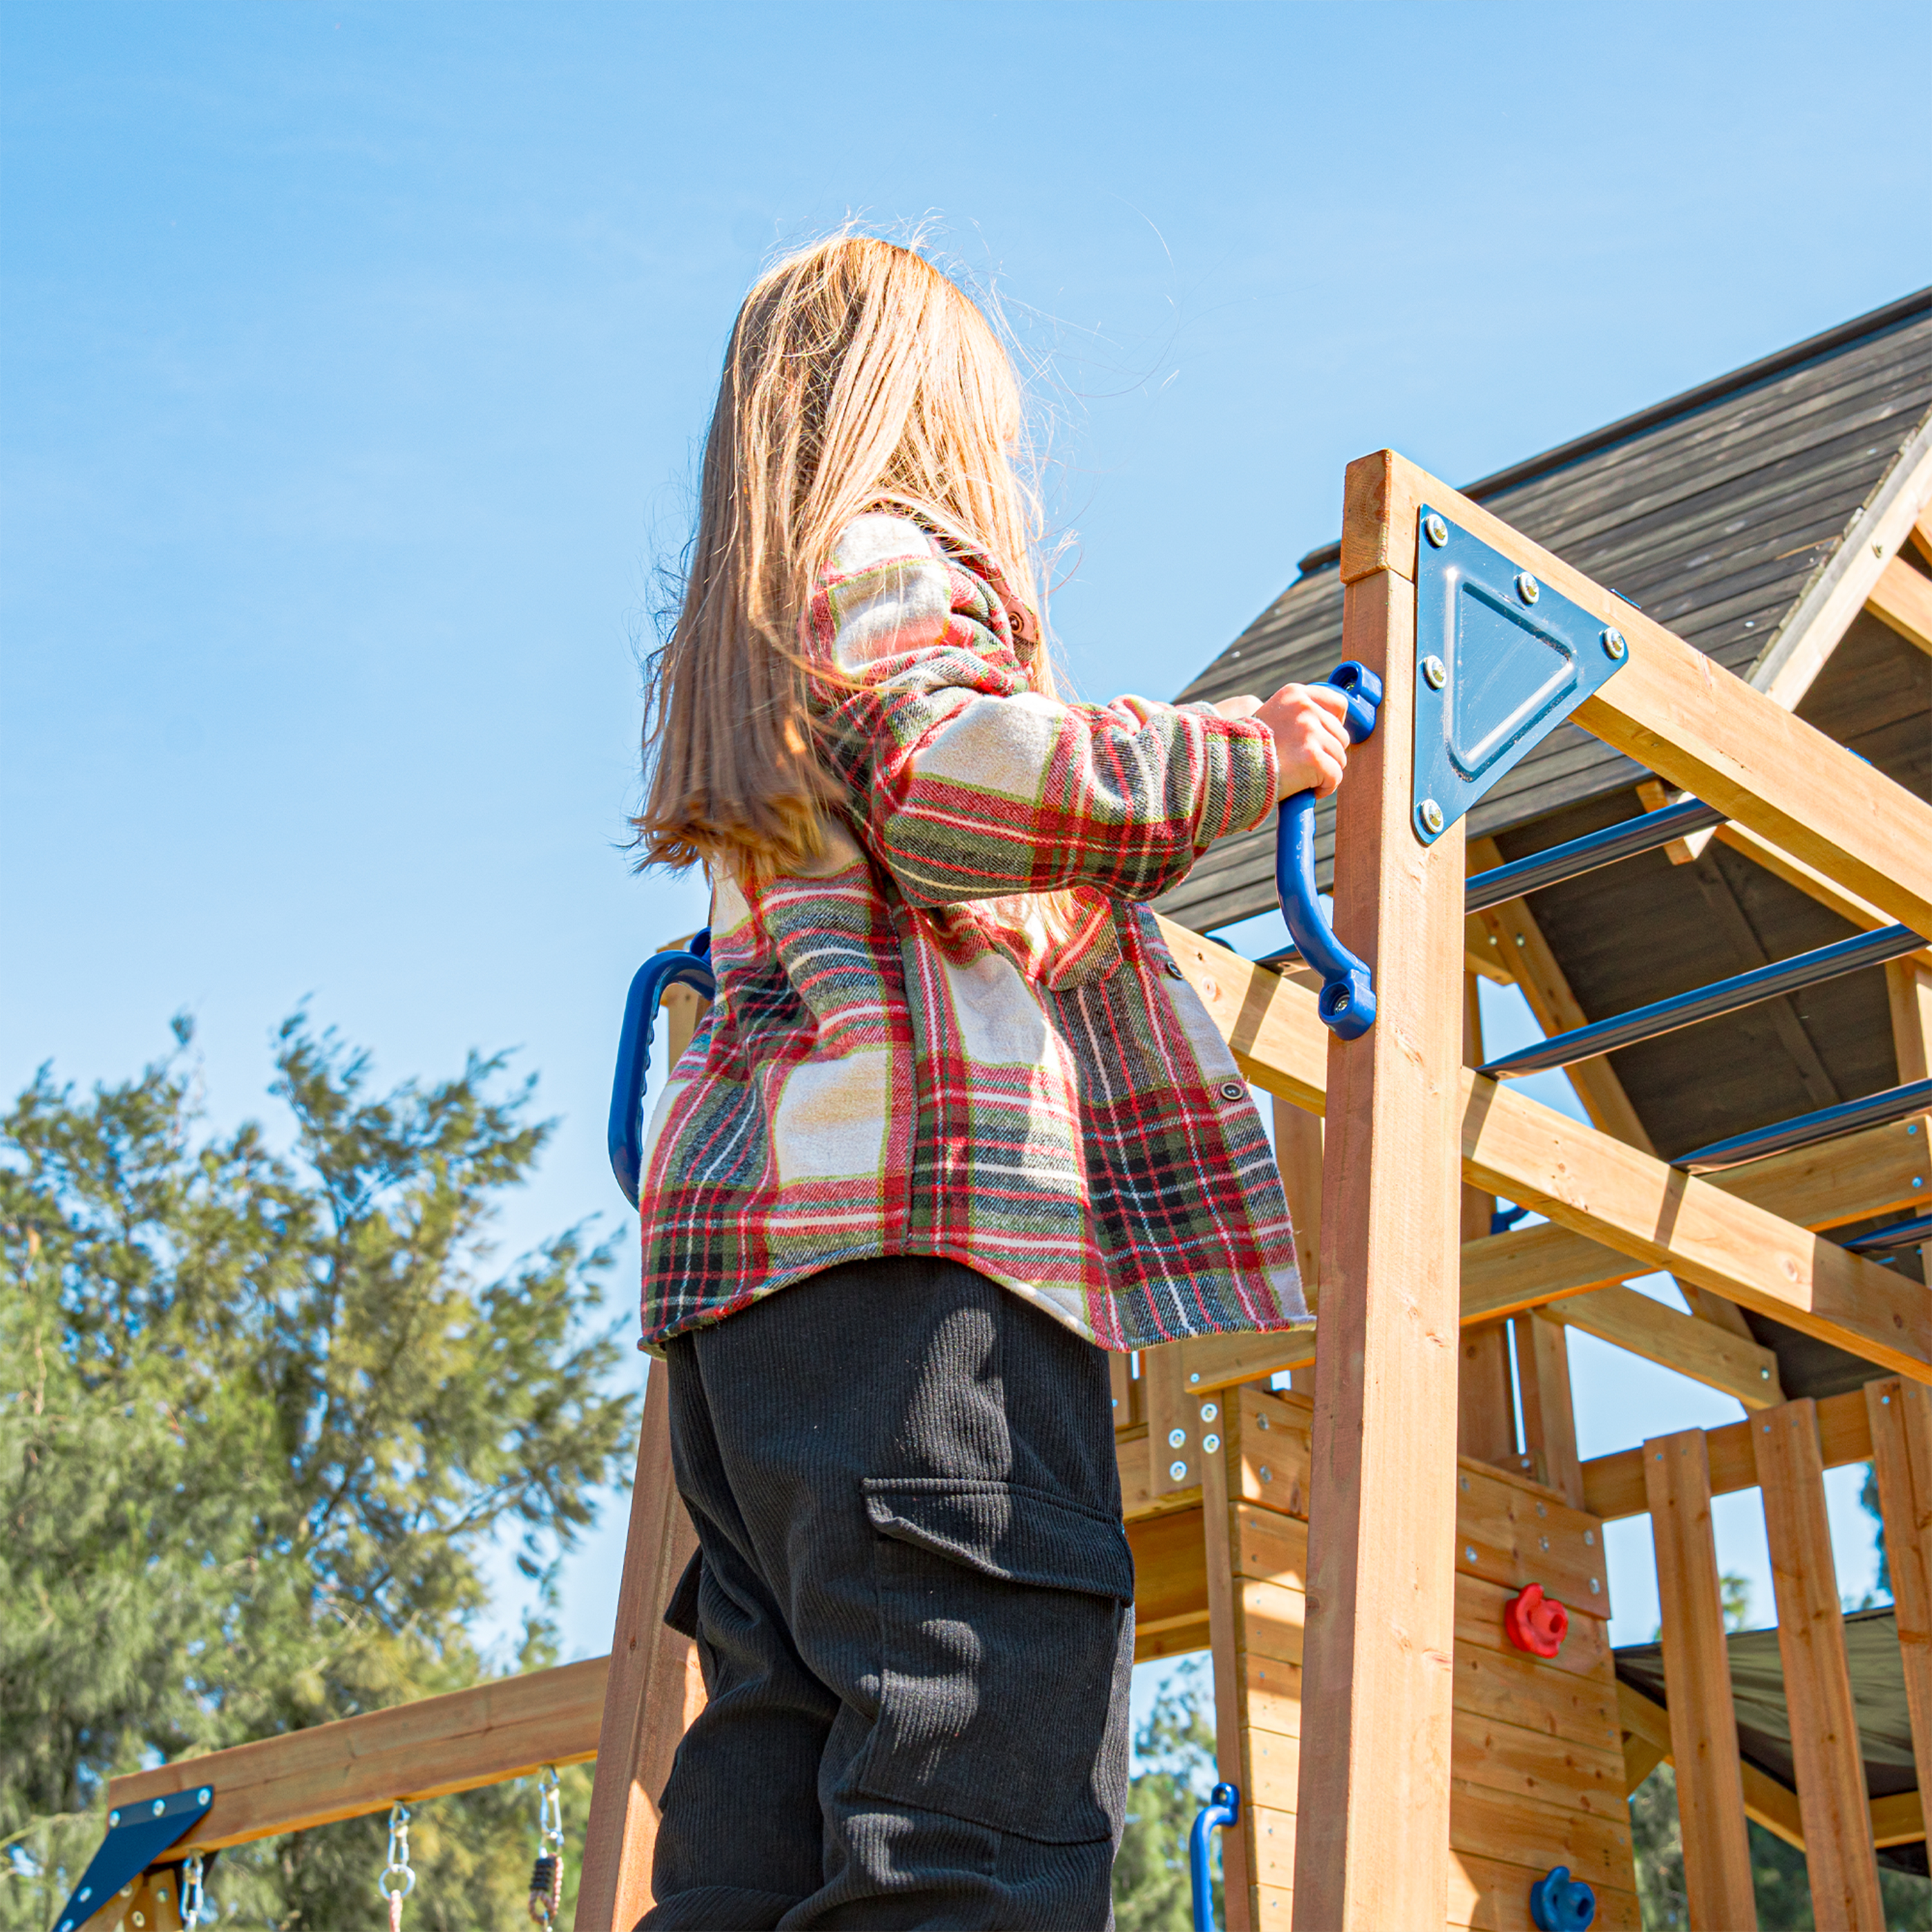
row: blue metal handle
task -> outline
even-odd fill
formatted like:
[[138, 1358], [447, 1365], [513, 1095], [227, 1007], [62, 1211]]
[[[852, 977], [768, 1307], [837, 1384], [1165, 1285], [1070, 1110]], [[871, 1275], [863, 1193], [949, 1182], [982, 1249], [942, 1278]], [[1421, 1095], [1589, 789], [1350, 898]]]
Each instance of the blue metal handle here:
[[[1365, 964], [1338, 941], [1317, 896], [1314, 873], [1314, 792], [1310, 789], [1282, 800], [1278, 811], [1276, 872], [1279, 900], [1291, 935], [1303, 959], [1324, 979], [1318, 1007], [1324, 1022], [1342, 1040], [1354, 1040], [1367, 1031], [1374, 1022], [1376, 1004], [1370, 971]], [[1346, 695], [1346, 728], [1352, 742], [1360, 743], [1372, 734], [1384, 690], [1380, 677], [1358, 662], [1346, 661], [1324, 682]]]
[[1209, 1803], [1198, 1814], [1190, 1832], [1190, 1858], [1194, 1932], [1214, 1932], [1210, 1859], [1211, 1834], [1216, 1827], [1232, 1827], [1238, 1822], [1240, 1804], [1238, 1788], [1229, 1784], [1217, 1784], [1213, 1789]]
[[628, 993], [612, 1092], [608, 1127], [608, 1147], [613, 1172], [630, 1204], [637, 1206], [640, 1175], [643, 1135], [642, 1102], [650, 1066], [650, 1048], [656, 1012], [664, 992], [673, 984], [688, 986], [707, 1000], [716, 997], [715, 979], [710, 962], [710, 934], [706, 928], [696, 934], [688, 950], [654, 955], [635, 974]]

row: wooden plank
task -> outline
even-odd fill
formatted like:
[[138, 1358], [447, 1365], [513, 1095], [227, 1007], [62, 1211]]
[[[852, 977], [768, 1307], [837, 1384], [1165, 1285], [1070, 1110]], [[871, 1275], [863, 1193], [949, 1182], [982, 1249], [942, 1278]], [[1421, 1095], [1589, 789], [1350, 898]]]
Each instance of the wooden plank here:
[[1305, 1299], [1311, 1310], [1318, 1310], [1320, 1242], [1324, 1126], [1321, 1117], [1272, 1096], [1275, 1151], [1295, 1234], [1296, 1248]]
[[1814, 1917], [1820, 1924], [1845, 1927], [1846, 1932], [1882, 1932], [1883, 1918], [1822, 1481], [1823, 1469], [1814, 1402], [1801, 1398], [1754, 1418], [1754, 1441], [1776, 1598], [1779, 1642]]
[[1610, 1286], [1552, 1303], [1538, 1316], [1517, 1318], [1575, 1327], [1605, 1342], [1732, 1396], [1749, 1409], [1766, 1408], [1784, 1400], [1776, 1354], [1751, 1340], [1740, 1338], [1715, 1324], [1683, 1314], [1631, 1288]]
[[[1616, 1686], [1620, 1720], [1626, 1732], [1626, 1760], [1642, 1763], [1645, 1775], [1656, 1762], [1672, 1761], [1670, 1714], [1663, 1706], [1621, 1681]], [[1802, 1852], [1804, 1847], [1797, 1796], [1750, 1762], [1739, 1760], [1741, 1800], [1744, 1814]], [[1641, 1778], [1634, 1778], [1631, 1790]]]
[[1614, 1683], [1602, 1676], [1588, 1676], [1551, 1670], [1540, 1660], [1518, 1652], [1459, 1642], [1454, 1655], [1454, 1708], [1458, 1711], [1614, 1756], [1621, 1747]]
[[[1516, 1592], [1516, 1586], [1498, 1584], [1465, 1571], [1457, 1574], [1455, 1644], [1459, 1652], [1466, 1647], [1485, 1649], [1510, 1658], [1522, 1655], [1509, 1642], [1504, 1630], [1504, 1611]], [[1571, 1620], [1568, 1636], [1556, 1658], [1538, 1660], [1538, 1669], [1607, 1683], [1613, 1668], [1606, 1621], [1595, 1617], [1580, 1615]]]
[[[1568, 1348], [1559, 1316], [1552, 1320], [1544, 1312], [1533, 1311], [1514, 1317], [1512, 1324], [1525, 1442], [1537, 1479], [1555, 1490], [1578, 1509], [1583, 1502], [1581, 1467], [1577, 1450]], [[1622, 1289], [1608, 1289], [1577, 1298], [1573, 1304], [1555, 1304], [1556, 1309], [1590, 1304], [1601, 1294], [1629, 1292]]]
[[382, 1810], [399, 1798], [412, 1802], [537, 1773], [544, 1764], [581, 1762], [596, 1756], [610, 1660], [600, 1658], [482, 1684], [468, 1689], [290, 1732], [112, 1779], [107, 1790], [110, 1807], [122, 1809], [202, 1784], [212, 1784], [216, 1795], [210, 1810], [164, 1858], [175, 1858]]
[[1552, 1220], [1854, 1353], [1890, 1371], [1932, 1380], [1932, 1325], [1924, 1320], [1924, 1289], [1729, 1193], [1486, 1079], [1465, 1072], [1462, 1142], [1465, 1171], [1512, 1199], [1526, 1201]]
[[[1387, 450], [1350, 466], [1365, 477], [1352, 497], [1378, 500], [1411, 518], [1422, 500], [1627, 638], [1630, 652], [1622, 669], [1579, 708], [1572, 722], [1662, 778], [1695, 794], [1845, 885], [1917, 931], [1932, 932], [1932, 808], [1647, 616], [1427, 473]], [[1372, 554], [1406, 552], [1384, 567], [1412, 578], [1416, 563], [1411, 538], [1350, 531], [1346, 519], [1368, 514], [1353, 506], [1345, 510], [1343, 581]]]
[[698, 1546], [695, 1530], [676, 1491], [670, 1451], [668, 1369], [653, 1360], [648, 1381], [612, 1653], [614, 1660], [602, 1716], [602, 1748], [593, 1787], [577, 1910], [585, 1932], [628, 1932], [651, 1904], [650, 1871], [662, 1793], [677, 1743], [704, 1701], [694, 1644], [662, 1622], [672, 1592]]
[[1600, 1526], [1596, 1519], [1565, 1504], [1553, 1490], [1542, 1490], [1467, 1457], [1459, 1459], [1456, 1502], [1454, 1563], [1458, 1573], [1481, 1577], [1514, 1592], [1532, 1582], [1540, 1583], [1576, 1617], [1607, 1618], [1611, 1611]]
[[1141, 1351], [1142, 1393], [1147, 1418], [1148, 1487], [1149, 1496], [1156, 1498], [1201, 1485], [1201, 1477], [1193, 1408], [1184, 1383], [1180, 1345], [1169, 1343]]
[[1116, 1450], [1123, 1498], [1124, 1516], [1130, 1522], [1149, 1516], [1200, 1508], [1201, 1491], [1198, 1484], [1181, 1490], [1167, 1490], [1156, 1494], [1151, 1491], [1147, 1445], [1148, 1426], [1143, 1423], [1116, 1432]]
[[1634, 1879], [1628, 1812], [1605, 1816], [1493, 1790], [1458, 1778], [1451, 1782], [1451, 1844], [1456, 1852], [1510, 1863], [1535, 1862], [1538, 1874], [1560, 1863], [1593, 1886], [1629, 1889]]
[[[1582, 1465], [1586, 1509], [1604, 1522], [1643, 1514], [1649, 1509], [1643, 1450], [1633, 1448], [1592, 1459]], [[1841, 1466], [1874, 1460], [1874, 1444], [1864, 1396], [1859, 1390], [1818, 1400], [1816, 1409], [1825, 1467]], [[1708, 1460], [1713, 1494], [1731, 1493], [1755, 1486], [1757, 1482], [1752, 1424], [1748, 1420], [1706, 1431]]]
[[1870, 1812], [1875, 1844], [1880, 1849], [1917, 1842], [1927, 1838], [1927, 1821], [1918, 1790], [1893, 1794], [1870, 1801]]
[[1928, 654], [1932, 654], [1932, 581], [1900, 556], [1887, 562], [1867, 598], [1864, 608], [1902, 638]]
[[[1514, 1466], [1518, 1456], [1514, 1397], [1510, 1372], [1508, 1324], [1501, 1320], [1462, 1325], [1459, 1347], [1457, 1446], [1460, 1453], [1503, 1467]], [[1464, 1242], [1489, 1237], [1497, 1203], [1494, 1194], [1465, 1185], [1460, 1191], [1460, 1240]], [[1478, 981], [1466, 970], [1463, 978], [1462, 1060], [1466, 1066], [1480, 1065], [1484, 1056]]]
[[[1220, 1403], [1212, 1399], [1198, 1405], [1203, 1497], [1204, 1558], [1213, 1664], [1217, 1778], [1259, 1803], [1263, 1799], [1252, 1764], [1245, 1654], [1238, 1624], [1236, 1572], [1236, 1532], [1228, 1481], [1231, 1450], [1220, 1427]], [[1251, 1804], [1244, 1806], [1234, 1828], [1221, 1832], [1226, 1932], [1252, 1932], [1250, 1892], [1255, 1823]]]
[[1202, 1642], [1206, 1642], [1205, 1622], [1208, 1615], [1203, 1515], [1198, 1508], [1127, 1523], [1127, 1534], [1136, 1569], [1136, 1628], [1152, 1632], [1184, 1624], [1202, 1625]]
[[1894, 1378], [1867, 1383], [1861, 1394], [1868, 1420], [1894, 1599], [1919, 1792], [1932, 1792], [1932, 1394], [1922, 1387]]
[[1454, 1773], [1457, 1778], [1473, 1785], [1534, 1799], [1540, 1803], [1576, 1810], [1607, 1821], [1628, 1816], [1622, 1748], [1614, 1738], [1595, 1744], [1580, 1744], [1459, 1708], [1454, 1719]]
[[1928, 563], [1932, 563], [1932, 509], [1921, 510], [1910, 532], [1910, 542]]
[[1756, 1921], [1711, 1511], [1711, 1480], [1705, 1432], [1694, 1429], [1645, 1442], [1644, 1464], [1657, 1564], [1664, 1665], [1688, 1898], [1692, 1924], [1755, 1932]]
[[1354, 751], [1338, 801], [1336, 929], [1376, 972], [1380, 1018], [1363, 1039], [1330, 1043], [1322, 1276], [1324, 1298], [1318, 1340], [1305, 1686], [1307, 1759], [1292, 1883], [1299, 1910], [1310, 1925], [1363, 1929], [1441, 1923], [1446, 1897], [1450, 1731], [1458, 1205], [1453, 1076], [1460, 1070], [1463, 862], [1460, 828], [1425, 848], [1410, 831], [1407, 802], [1412, 723], [1414, 597], [1406, 582], [1384, 572], [1350, 585], [1345, 601], [1343, 652], [1379, 674], [1386, 692], [1376, 734]]

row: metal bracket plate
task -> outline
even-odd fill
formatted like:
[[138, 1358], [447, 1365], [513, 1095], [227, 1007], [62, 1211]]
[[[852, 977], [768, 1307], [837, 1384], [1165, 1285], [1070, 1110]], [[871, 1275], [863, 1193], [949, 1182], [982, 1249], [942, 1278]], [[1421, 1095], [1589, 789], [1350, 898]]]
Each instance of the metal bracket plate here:
[[1418, 518], [1414, 733], [1412, 827], [1422, 843], [1431, 844], [1628, 660], [1624, 636], [1424, 504]]
[[214, 1796], [212, 1786], [202, 1786], [177, 1792], [142, 1804], [123, 1807], [110, 1813], [108, 1832], [56, 1923], [56, 1932], [74, 1932], [162, 1853], [178, 1841], [210, 1809]]

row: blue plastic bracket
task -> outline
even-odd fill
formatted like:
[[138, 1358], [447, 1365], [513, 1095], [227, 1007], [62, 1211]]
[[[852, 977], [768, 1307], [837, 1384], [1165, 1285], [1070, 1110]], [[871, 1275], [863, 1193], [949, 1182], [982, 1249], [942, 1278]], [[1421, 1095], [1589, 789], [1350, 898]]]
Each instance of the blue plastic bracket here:
[[1190, 1863], [1194, 1932], [1216, 1932], [1214, 1920], [1210, 1854], [1212, 1832], [1218, 1827], [1232, 1827], [1238, 1822], [1240, 1807], [1239, 1789], [1231, 1784], [1217, 1784], [1213, 1789], [1209, 1803], [1198, 1813], [1190, 1834]]
[[[1338, 940], [1316, 895], [1314, 869], [1314, 792], [1310, 789], [1283, 800], [1278, 809], [1276, 870], [1278, 897], [1288, 931], [1302, 958], [1324, 979], [1318, 1007], [1323, 1022], [1342, 1040], [1357, 1039], [1373, 1024], [1376, 1005], [1370, 969]], [[1381, 678], [1359, 662], [1349, 660], [1338, 667], [1323, 682], [1343, 692], [1347, 700], [1345, 724], [1351, 742], [1360, 743], [1373, 733], [1384, 692]]]
[[201, 1786], [110, 1811], [107, 1835], [93, 1856], [55, 1923], [56, 1932], [74, 1932], [177, 1841], [208, 1812], [214, 1800], [213, 1786]]
[[670, 985], [688, 986], [707, 1000], [715, 997], [716, 984], [710, 961], [710, 931], [704, 928], [694, 937], [688, 949], [654, 955], [635, 974], [628, 992], [614, 1082], [607, 1132], [608, 1149], [614, 1174], [631, 1206], [638, 1205], [643, 1150], [643, 1100], [649, 1072], [651, 1043], [656, 1013], [664, 993]]
[[1531, 1916], [1538, 1932], [1583, 1932], [1594, 1921], [1597, 1904], [1593, 1890], [1586, 1881], [1571, 1878], [1568, 1868], [1558, 1865], [1532, 1886], [1530, 1896]]
[[1424, 505], [1420, 509], [1417, 572], [1415, 707], [1412, 826], [1423, 844], [1431, 844], [1628, 661], [1629, 647], [1621, 632], [1550, 588], [1514, 562]]

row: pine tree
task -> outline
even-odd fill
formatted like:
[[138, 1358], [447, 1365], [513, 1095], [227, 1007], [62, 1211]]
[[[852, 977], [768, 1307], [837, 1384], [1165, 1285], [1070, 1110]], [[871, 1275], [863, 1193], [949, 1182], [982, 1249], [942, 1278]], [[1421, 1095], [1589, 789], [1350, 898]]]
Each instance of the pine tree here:
[[[1187, 1850], [1192, 1823], [1214, 1782], [1215, 1739], [1211, 1668], [1205, 1658], [1195, 1658], [1177, 1669], [1162, 1688], [1134, 1741], [1144, 1768], [1130, 1784], [1125, 1828], [1113, 1875], [1113, 1895], [1118, 1932], [1187, 1932], [1192, 1922]], [[1214, 1882], [1215, 1921], [1222, 1922], [1218, 1852]]]
[[[592, 1492], [626, 1474], [637, 1404], [605, 1388], [620, 1358], [614, 1338], [593, 1330], [608, 1254], [573, 1229], [494, 1275], [487, 1238], [495, 1198], [526, 1178], [550, 1130], [528, 1118], [532, 1084], [501, 1094], [502, 1059], [472, 1057], [456, 1078], [372, 1094], [368, 1060], [297, 1016], [280, 1030], [274, 1094], [293, 1117], [286, 1154], [255, 1124], [210, 1133], [197, 1106], [188, 1024], [177, 1021], [178, 1051], [133, 1080], [78, 1098], [43, 1069], [0, 1123], [0, 1932], [42, 1932], [101, 1836], [106, 1780], [116, 1773], [456, 1688], [491, 1673], [471, 1632], [488, 1598], [480, 1562], [493, 1538], [521, 1534], [520, 1565], [532, 1577], [592, 1520]], [[413, 1927], [504, 1927], [520, 1918], [533, 1840], [532, 1793], [506, 1787], [423, 1807], [414, 1826]], [[224, 1855], [210, 1894], [252, 1922], [314, 1929], [370, 1924], [383, 1822], [374, 1818], [271, 1840]], [[554, 1661], [554, 1634], [538, 1615], [510, 1668]], [[566, 1773], [566, 1804], [580, 1825], [587, 1780]]]

